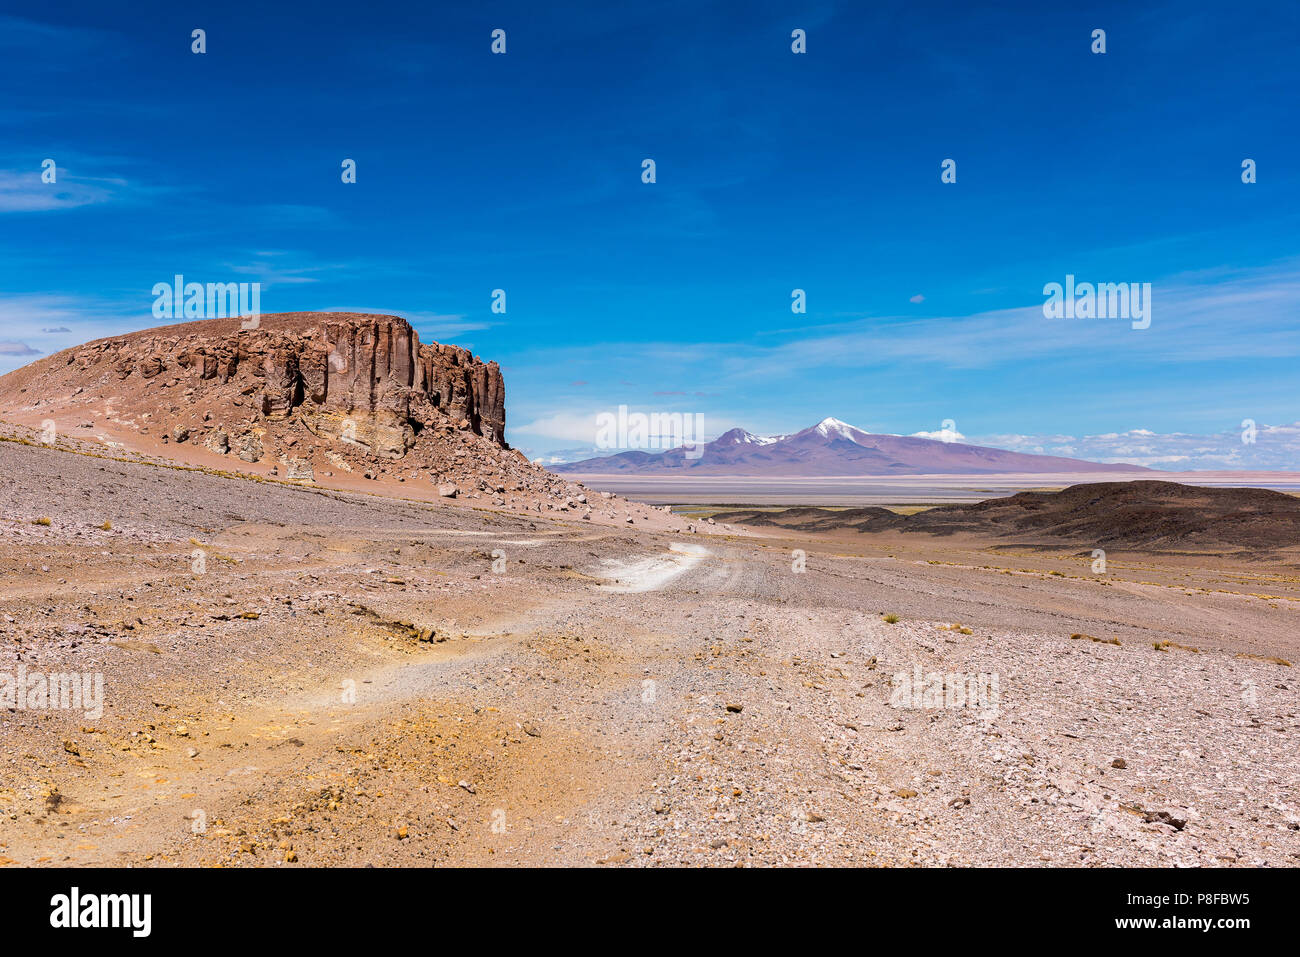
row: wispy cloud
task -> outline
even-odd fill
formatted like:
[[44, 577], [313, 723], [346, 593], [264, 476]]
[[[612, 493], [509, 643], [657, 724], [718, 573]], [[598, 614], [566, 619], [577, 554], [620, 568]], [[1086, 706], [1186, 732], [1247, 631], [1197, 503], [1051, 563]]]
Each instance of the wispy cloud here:
[[587, 413], [557, 412], [521, 425], [511, 425], [510, 431], [539, 437], [594, 445], [598, 431], [597, 412]]
[[1207, 434], [1159, 433], [1146, 429], [1078, 436], [1059, 434], [1024, 435], [1002, 434], [975, 437], [973, 443], [1022, 452], [1065, 456], [1106, 463], [1129, 463], [1160, 469], [1185, 470], [1300, 470], [1300, 422], [1274, 425], [1244, 422], [1242, 428]]
[[81, 343], [156, 325], [146, 306], [136, 311], [123, 310], [120, 305], [81, 297], [33, 294], [35, 295], [0, 296], [0, 325], [10, 346], [21, 346], [29, 350], [0, 349], [0, 375], [16, 369], [38, 355], [50, 354]]
[[[109, 32], [92, 27], [44, 23], [25, 18], [0, 14], [0, 53], [7, 57], [21, 58], [24, 64], [40, 70], [74, 70], [83, 67], [82, 56], [94, 50], [97, 55], [113, 54], [117, 44], [110, 42], [120, 38]], [[63, 56], [31, 56], [33, 50], [60, 50]]]
[[[328, 311], [361, 313], [366, 314], [395, 315], [406, 319], [419, 333], [423, 341], [433, 340], [441, 342], [450, 341], [467, 332], [479, 331], [490, 328], [492, 324], [485, 321], [468, 319], [464, 314], [443, 314], [384, 306], [382, 307], [370, 306], [360, 307], [351, 306], [347, 307], [331, 307]], [[458, 341], [456, 345], [466, 345]]]
[[[596, 444], [599, 432], [599, 417], [603, 414], [616, 415], [620, 405], [629, 405], [629, 413], [668, 415], [675, 413], [687, 415], [701, 414], [699, 438], [709, 441], [741, 422], [733, 413], [704, 414], [697, 409], [672, 408], [657, 404], [639, 404], [616, 401], [606, 405], [594, 400], [590, 403], [574, 402], [566, 408], [546, 412], [519, 424], [509, 424], [508, 431], [511, 436], [528, 436], [524, 444], [550, 455], [562, 456], [555, 461], [567, 461], [599, 454], [608, 454], [609, 450], [599, 450]], [[559, 449], [559, 443], [579, 447]]]
[[[117, 152], [94, 154], [47, 144], [40, 152], [18, 154], [11, 150], [0, 156], [0, 213], [42, 213], [109, 204], [146, 204], [163, 197], [175, 197], [181, 190], [146, 180], [140, 160]], [[44, 181], [52, 172], [54, 182]]]
[[40, 355], [41, 353], [22, 342], [10, 341], [0, 341], [0, 356], [14, 356], [19, 357]]
[[[1091, 354], [1099, 358], [1158, 356], [1162, 361], [1221, 361], [1225, 359], [1300, 356], [1300, 329], [1293, 320], [1295, 304], [1300, 298], [1300, 265], [1292, 263], [1270, 269], [1175, 276], [1153, 282], [1151, 327], [1136, 330], [1124, 319], [1046, 319], [1041, 303], [968, 315], [943, 315], [920, 319], [894, 316], [865, 318], [812, 337], [798, 339], [739, 356], [728, 365], [736, 376], [761, 377], [823, 367], [869, 363], [926, 362], [957, 369], [988, 368], [1001, 362], [1024, 361], [1050, 356]], [[1062, 281], [1064, 277], [1044, 276], [1043, 282]], [[1107, 281], [1105, 276], [1084, 278]]]
[[[1160, 362], [1221, 362], [1225, 360], [1300, 357], [1300, 326], [1294, 321], [1295, 303], [1300, 300], [1300, 262], [1289, 262], [1266, 269], [1187, 274], [1153, 281], [1151, 328], [1135, 329], [1124, 319], [1048, 319], [1043, 316], [1041, 299], [1034, 304], [979, 313], [929, 316], [873, 316], [801, 330], [787, 329], [742, 340], [699, 342], [689, 345], [661, 342], [605, 342], [536, 352], [605, 369], [621, 360], [673, 372], [679, 384], [793, 380], [830, 369], [917, 368], [984, 370], [1051, 357], [1083, 358], [1109, 365], [1119, 359]], [[1043, 283], [1063, 280], [1063, 276], [1043, 276]]]
[[25, 213], [64, 210], [108, 202], [116, 197], [128, 185], [124, 180], [103, 178], [78, 177], [60, 169], [54, 183], [43, 183], [40, 168], [26, 171], [12, 169], [0, 170], [0, 213]]
[[238, 275], [249, 276], [250, 280], [260, 282], [264, 288], [268, 289], [278, 285], [302, 285], [320, 282], [323, 276], [332, 278], [352, 268], [346, 264], [316, 262], [310, 254], [289, 250], [262, 250], [248, 253], [246, 259], [222, 263], [223, 267]]

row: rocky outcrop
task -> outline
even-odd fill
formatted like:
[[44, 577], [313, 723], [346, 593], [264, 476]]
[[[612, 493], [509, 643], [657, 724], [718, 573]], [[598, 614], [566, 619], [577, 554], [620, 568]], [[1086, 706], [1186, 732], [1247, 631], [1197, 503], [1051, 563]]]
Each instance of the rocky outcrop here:
[[[212, 388], [233, 385], [222, 392], [241, 413], [251, 405], [254, 418], [268, 423], [296, 419], [316, 437], [357, 446], [381, 458], [400, 459], [413, 447], [418, 432], [431, 427], [472, 432], [505, 449], [504, 385], [498, 364], [477, 359], [467, 350], [447, 344], [421, 343], [415, 330], [402, 317], [344, 313], [293, 313], [261, 316], [258, 329], [243, 329], [237, 321], [216, 319], [155, 329], [120, 338], [101, 340], [67, 351], [66, 362], [92, 374], [101, 367], [130, 390], [133, 379], [144, 389], [187, 381], [207, 401], [213, 398]], [[247, 461], [261, 454], [255, 443], [243, 437], [233, 444]]]
[[464, 349], [444, 344], [434, 344], [420, 349], [418, 385], [433, 404], [452, 419], [459, 428], [471, 430], [503, 446], [505, 421], [503, 380], [495, 363], [483, 364]]
[[[348, 488], [363, 480], [376, 483], [376, 492], [444, 502], [574, 514], [591, 521], [596, 515], [579, 487], [545, 470], [505, 444], [504, 383], [497, 363], [481, 361], [465, 348], [422, 341], [406, 321], [395, 316], [334, 313], [290, 313], [261, 316], [258, 329], [244, 329], [240, 318], [205, 320], [145, 330], [72, 347], [0, 376], [0, 413], [7, 421], [42, 428], [53, 420], [61, 440], [73, 429], [85, 429], [84, 440], [112, 449], [115, 456], [132, 454], [225, 473], [251, 473], [273, 481]], [[603, 517], [613, 519], [611, 499]]]

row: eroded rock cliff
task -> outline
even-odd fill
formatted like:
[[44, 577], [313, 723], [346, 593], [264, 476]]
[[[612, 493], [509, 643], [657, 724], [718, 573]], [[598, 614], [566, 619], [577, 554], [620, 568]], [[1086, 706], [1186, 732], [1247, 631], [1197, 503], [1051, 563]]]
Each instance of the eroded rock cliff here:
[[375, 493], [577, 515], [588, 520], [632, 523], [635, 517], [615, 495], [589, 499], [584, 487], [553, 474], [506, 446], [504, 388], [500, 367], [454, 345], [422, 342], [407, 321], [397, 316], [347, 313], [286, 313], [261, 316], [257, 328], [244, 328], [240, 318], [206, 320], [155, 328], [74, 346], [0, 377], [0, 426], [31, 429], [32, 442], [77, 451], [108, 449], [111, 456], [139, 456], [149, 461], [349, 489], [371, 481]]
[[105, 379], [117, 380], [113, 390], [123, 407], [146, 406], [155, 386], [178, 389], [190, 402], [241, 409], [253, 419], [270, 423], [296, 418], [314, 435], [362, 447], [383, 458], [400, 459], [414, 446], [416, 435], [426, 428], [449, 428], [474, 433], [504, 449], [504, 385], [498, 364], [477, 359], [467, 350], [449, 344], [423, 343], [406, 320], [396, 316], [335, 313], [289, 313], [261, 316], [257, 329], [243, 329], [239, 320], [217, 319], [171, 326], [93, 342], [64, 352], [66, 372], [84, 388]]

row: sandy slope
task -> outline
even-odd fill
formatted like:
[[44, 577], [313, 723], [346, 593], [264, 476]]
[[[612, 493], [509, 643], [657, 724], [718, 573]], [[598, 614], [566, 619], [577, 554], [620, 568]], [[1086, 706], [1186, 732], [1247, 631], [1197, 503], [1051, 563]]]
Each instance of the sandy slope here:
[[[0, 859], [17, 864], [679, 864], [1295, 864], [1300, 858], [1300, 728], [1294, 668], [1300, 588], [1295, 567], [1114, 554], [1103, 579], [1076, 553], [1006, 552], [975, 540], [694, 537], [687, 552], [678, 533], [261, 483], [0, 442], [0, 671], [100, 671], [106, 683], [104, 715], [13, 709], [0, 721]], [[997, 707], [898, 707], [896, 674], [997, 675]]]

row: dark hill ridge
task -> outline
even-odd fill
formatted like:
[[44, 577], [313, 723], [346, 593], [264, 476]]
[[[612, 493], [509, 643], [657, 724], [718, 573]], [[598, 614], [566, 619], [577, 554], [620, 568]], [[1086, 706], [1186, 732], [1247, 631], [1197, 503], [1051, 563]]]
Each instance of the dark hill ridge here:
[[888, 531], [918, 532], [939, 535], [969, 533], [1039, 544], [1064, 544], [1094, 547], [1120, 546], [1162, 549], [1235, 549], [1266, 551], [1300, 545], [1300, 498], [1271, 490], [1247, 488], [1203, 488], [1170, 482], [1137, 480], [1073, 485], [1058, 492], [1025, 492], [972, 504], [946, 505], [905, 517], [884, 508], [824, 509], [803, 507], [774, 512], [739, 510], [714, 515], [720, 521], [805, 531], [830, 531], [851, 529], [866, 533]]

